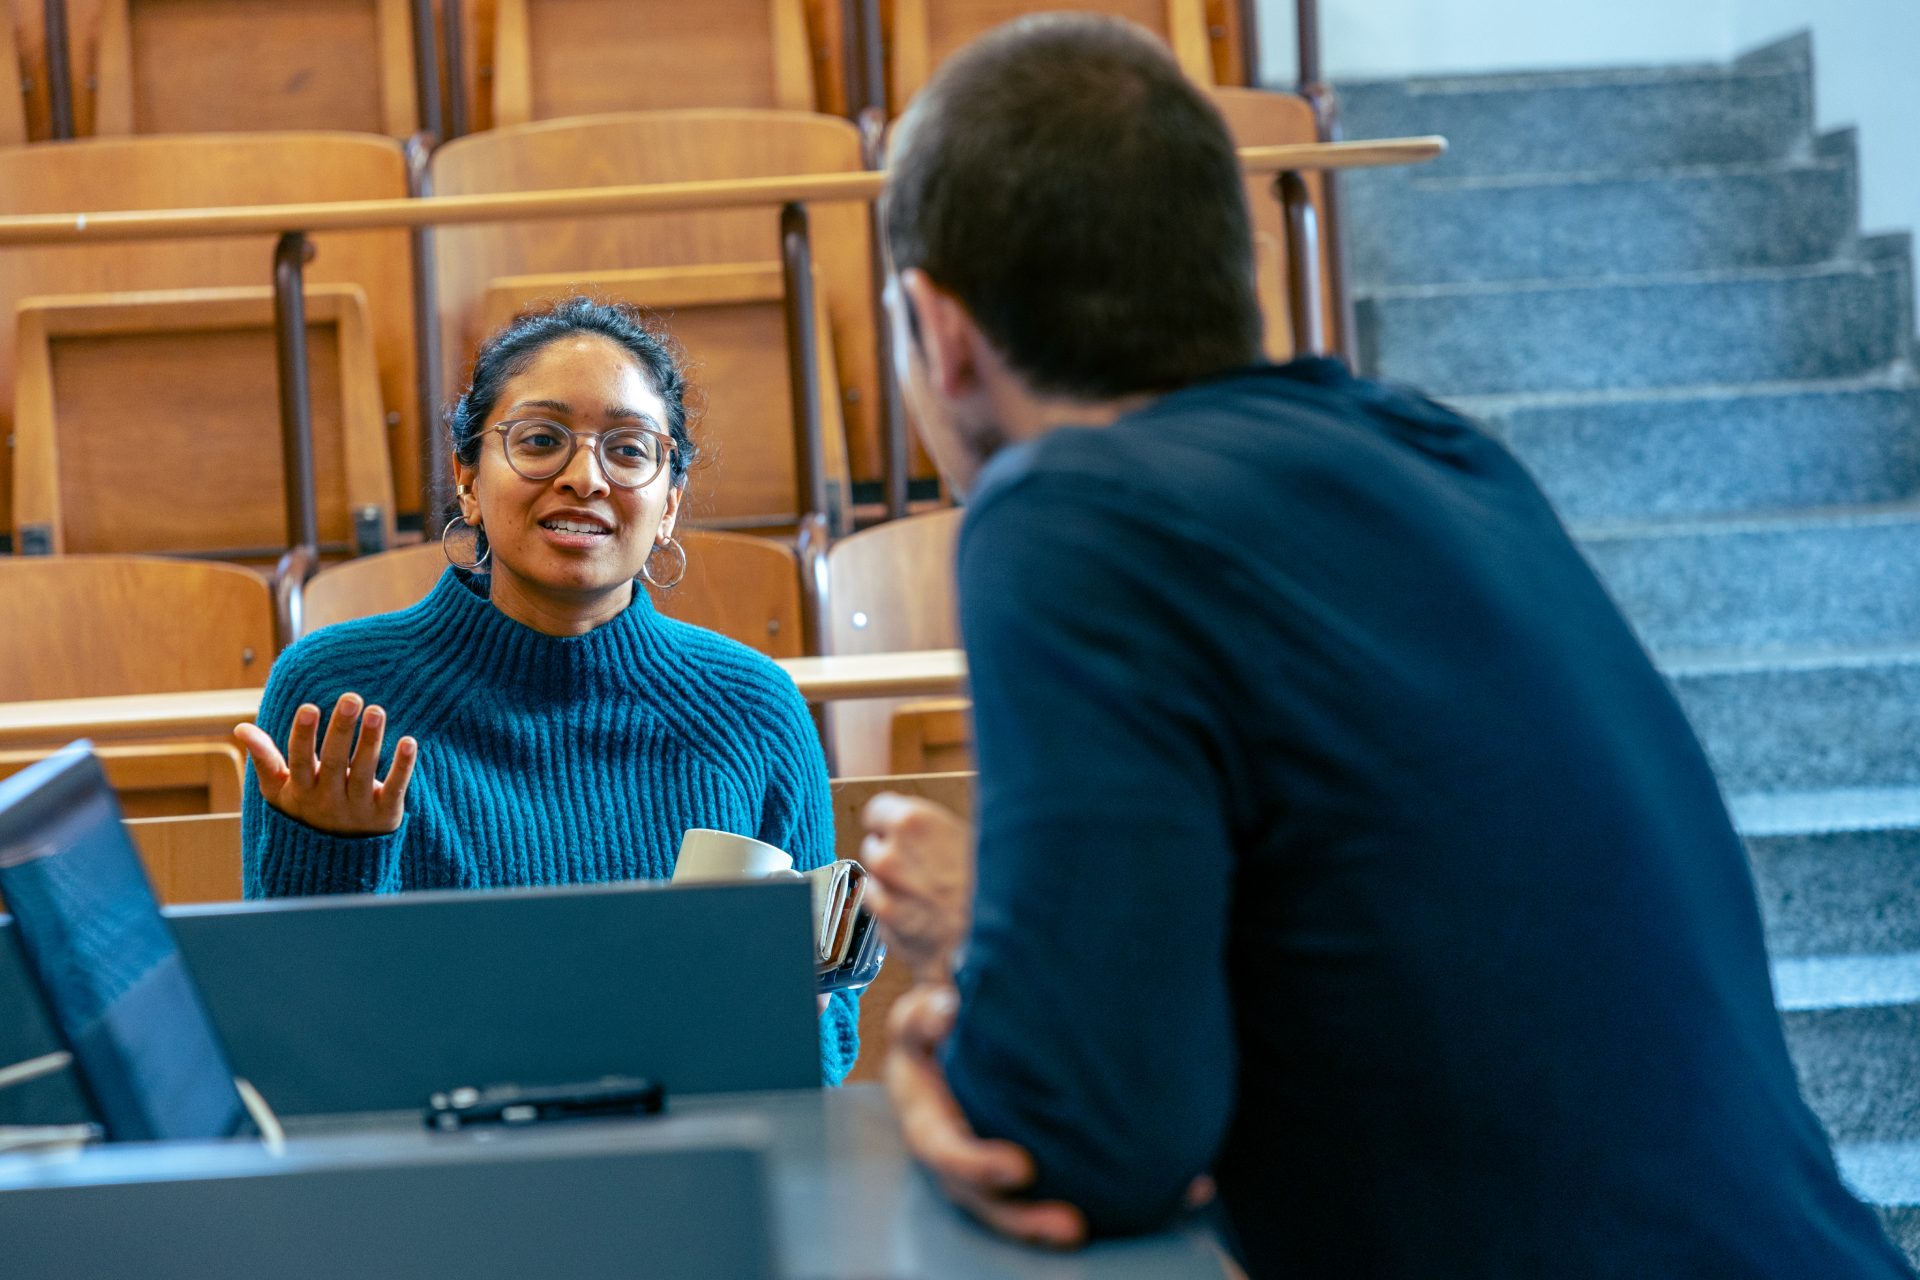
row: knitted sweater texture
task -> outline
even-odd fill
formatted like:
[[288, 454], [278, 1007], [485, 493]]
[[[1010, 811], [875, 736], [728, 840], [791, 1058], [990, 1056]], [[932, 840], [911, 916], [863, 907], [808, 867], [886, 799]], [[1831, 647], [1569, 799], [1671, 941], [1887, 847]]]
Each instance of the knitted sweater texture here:
[[[789, 851], [802, 870], [834, 858], [833, 824], [825, 763], [808, 709], [787, 675], [767, 658], [729, 639], [658, 614], [641, 588], [621, 615], [582, 636], [551, 637], [518, 623], [491, 605], [486, 578], [467, 578], [449, 570], [425, 599], [411, 609], [327, 627], [302, 639], [277, 659], [264, 693], [258, 723], [284, 748], [296, 707], [310, 701], [329, 713], [338, 696], [351, 691], [388, 712], [381, 776], [401, 735], [414, 736], [421, 746], [400, 829], [382, 837], [342, 837], [320, 832], [266, 805], [250, 767], [243, 802], [245, 892], [248, 897], [588, 883], [670, 877], [682, 833], [696, 826], [750, 835]], [[821, 1020], [823, 1073], [829, 1084], [841, 1081], [857, 1054], [857, 998], [838, 992]]]

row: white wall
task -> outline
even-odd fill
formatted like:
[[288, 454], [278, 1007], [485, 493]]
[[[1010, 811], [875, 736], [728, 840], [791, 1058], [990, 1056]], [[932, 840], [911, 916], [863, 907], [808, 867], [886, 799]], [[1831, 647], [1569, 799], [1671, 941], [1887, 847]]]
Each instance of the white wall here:
[[[1860, 130], [1862, 222], [1866, 230], [1920, 229], [1920, 71], [1920, 0], [1321, 0], [1322, 45], [1328, 73], [1336, 79], [1464, 72], [1727, 61], [1756, 46], [1809, 27], [1813, 34], [1816, 123], [1821, 130], [1853, 124]], [[1293, 0], [1261, 0], [1262, 54], [1270, 82], [1287, 82], [1293, 76]]]

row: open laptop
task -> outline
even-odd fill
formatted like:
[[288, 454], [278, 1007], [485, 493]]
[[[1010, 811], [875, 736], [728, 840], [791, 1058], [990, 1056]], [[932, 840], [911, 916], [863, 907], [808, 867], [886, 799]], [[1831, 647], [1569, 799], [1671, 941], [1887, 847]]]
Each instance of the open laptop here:
[[253, 1131], [225, 1050], [121, 822], [118, 802], [88, 744], [82, 741], [0, 783], [0, 890], [15, 921], [9, 932], [58, 1035], [72, 1055], [77, 1084], [110, 1142], [225, 1138]]

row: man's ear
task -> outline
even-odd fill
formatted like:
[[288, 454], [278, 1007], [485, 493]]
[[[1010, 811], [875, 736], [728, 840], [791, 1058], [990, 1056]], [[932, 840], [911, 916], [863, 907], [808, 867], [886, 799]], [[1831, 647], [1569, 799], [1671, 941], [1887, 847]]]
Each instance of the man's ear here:
[[909, 328], [927, 366], [929, 384], [942, 398], [961, 399], [979, 388], [977, 354], [985, 340], [968, 310], [956, 297], [932, 281], [919, 268], [910, 268], [899, 275], [900, 294], [908, 310]]

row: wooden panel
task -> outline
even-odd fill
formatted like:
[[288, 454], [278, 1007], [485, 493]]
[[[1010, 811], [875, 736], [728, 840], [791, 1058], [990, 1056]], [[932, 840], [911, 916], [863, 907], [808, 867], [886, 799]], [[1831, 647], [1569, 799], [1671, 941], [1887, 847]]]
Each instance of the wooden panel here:
[[896, 773], [939, 773], [969, 771], [975, 767], [972, 751], [970, 701], [966, 699], [928, 699], [905, 702], [896, 707], [890, 721], [890, 771]]
[[1209, 39], [1203, 0], [1046, 0], [1045, 4], [1022, 0], [891, 0], [892, 56], [889, 69], [892, 111], [897, 114], [945, 59], [978, 36], [1026, 14], [1045, 11], [1101, 13], [1129, 20], [1168, 41], [1184, 70], [1200, 84], [1214, 84], [1214, 55]]
[[[1269, 174], [1248, 175], [1245, 183], [1255, 236], [1257, 284], [1265, 327], [1266, 353], [1274, 360], [1290, 359], [1294, 348], [1288, 293], [1285, 216], [1275, 190], [1275, 177]], [[1314, 142], [1318, 130], [1310, 104], [1298, 96], [1247, 89], [1218, 89], [1212, 94], [1239, 146], [1270, 146]], [[1323, 287], [1332, 263], [1326, 249], [1322, 175], [1309, 171], [1302, 175], [1321, 220]], [[1334, 303], [1328, 290], [1323, 297], [1323, 326], [1328, 334], [1337, 332]]]
[[[231, 743], [178, 743], [157, 745], [102, 745], [94, 751], [118, 800], [124, 817], [132, 819], [238, 812], [241, 799], [243, 756]], [[0, 751], [0, 778], [8, 777], [49, 756], [46, 750]]]
[[271, 602], [265, 582], [245, 570], [212, 564], [131, 557], [66, 557], [0, 558], [0, 701], [175, 692], [263, 685], [274, 652]]
[[[944, 806], [970, 822], [973, 812], [975, 777], [971, 772], [839, 779], [832, 784], [837, 857], [858, 860], [864, 833], [860, 817], [869, 799], [886, 791], [924, 798]], [[886, 1029], [888, 1015], [895, 1000], [911, 985], [911, 975], [904, 963], [886, 962], [877, 980], [862, 993], [860, 1008], [861, 1052], [847, 1082], [879, 1081], [889, 1040]]]
[[[953, 578], [954, 548], [962, 513], [950, 510], [891, 521], [841, 540], [828, 555], [829, 599], [826, 620], [826, 650], [833, 655], [871, 654], [954, 648], [960, 641]], [[827, 709], [836, 773], [849, 776], [887, 772], [892, 762], [892, 718], [900, 699], [873, 699], [836, 703]]]
[[1243, 29], [1241, 6], [1237, 0], [1205, 0], [1205, 13], [1214, 84], [1221, 86], [1247, 87], [1244, 46], [1249, 34]]
[[342, 621], [405, 609], [426, 596], [449, 565], [439, 541], [432, 540], [422, 544], [363, 557], [325, 568], [308, 581], [302, 597], [303, 609], [302, 634]]
[[[94, 99], [75, 102], [79, 133], [104, 135], [324, 129], [408, 135], [420, 127], [413, 82], [411, 23], [407, 0], [108, 0], [98, 7]], [[73, 36], [84, 43], [92, 32], [75, 26]]]
[[687, 552], [687, 572], [676, 588], [651, 591], [661, 613], [721, 633], [774, 658], [799, 657], [804, 651], [800, 572], [797, 557], [789, 546], [773, 540], [715, 531], [687, 530], [677, 536]]
[[169, 905], [242, 899], [242, 852], [241, 819], [237, 811], [196, 816], [164, 817], [129, 820], [126, 825], [161, 903]]
[[[0, 214], [19, 214], [259, 204], [272, 201], [405, 197], [405, 167], [398, 143], [366, 136], [295, 134], [240, 134], [89, 140], [48, 147], [0, 149]], [[0, 353], [16, 350], [16, 310], [28, 296], [270, 284], [272, 277], [272, 236], [228, 239], [15, 248], [0, 254]], [[406, 231], [334, 233], [315, 237], [316, 256], [307, 273], [311, 284], [358, 283], [366, 294], [384, 411], [389, 417], [389, 454], [396, 487], [411, 510], [418, 487], [410, 249]], [[0, 359], [0, 434], [12, 433], [15, 394], [13, 361]], [[11, 527], [11, 458], [0, 452], [0, 523]]]
[[[532, 124], [457, 140], [438, 151], [433, 164], [436, 193], [450, 195], [860, 171], [858, 134], [847, 121], [793, 113], [716, 110], [641, 114]], [[451, 390], [464, 385], [473, 353], [486, 333], [485, 295], [495, 279], [536, 274], [583, 277], [627, 269], [772, 262], [780, 258], [777, 210], [760, 208], [448, 227], [436, 232], [445, 384]], [[879, 442], [873, 409], [878, 393], [870, 232], [865, 204], [843, 202], [810, 207], [810, 228], [820, 295], [829, 319], [850, 467], [856, 480], [879, 479]], [[696, 375], [711, 391], [719, 379]]]
[[[22, 376], [15, 427], [23, 446], [16, 475], [16, 506], [24, 526], [47, 507], [36, 490], [57, 483], [56, 550], [70, 552], [207, 552], [281, 548], [287, 541], [271, 294], [258, 288], [24, 299], [20, 332]], [[357, 510], [377, 509], [390, 536], [393, 499], [363, 296], [355, 285], [323, 285], [308, 294], [309, 363], [320, 536], [324, 542], [352, 544]], [[133, 476], [150, 500], [131, 504], [124, 499]], [[209, 482], [217, 478], [219, 499], [208, 501]]]
[[815, 90], [814, 62], [804, 0], [705, 0], [696, 6], [675, 0], [495, 0], [492, 50], [493, 123], [497, 126], [579, 115], [692, 107], [760, 107], [810, 111], [824, 106]]

